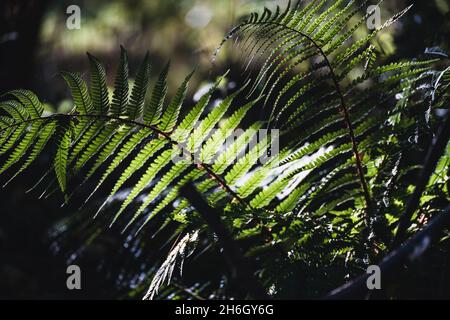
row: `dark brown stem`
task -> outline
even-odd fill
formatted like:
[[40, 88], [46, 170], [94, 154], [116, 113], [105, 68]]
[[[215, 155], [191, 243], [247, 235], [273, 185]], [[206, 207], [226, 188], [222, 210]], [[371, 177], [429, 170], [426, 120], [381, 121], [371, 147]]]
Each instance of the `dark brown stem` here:
[[312, 37], [302, 32], [295, 29], [276, 22], [272, 22], [256, 22], [253, 24], [269, 24], [283, 27], [306, 38], [317, 49], [324, 60], [330, 72], [333, 83], [340, 98], [341, 108], [348, 131], [349, 136], [352, 144], [352, 149], [356, 162], [357, 172], [366, 203], [366, 224], [370, 226], [370, 218], [373, 214], [372, 202], [370, 192], [366, 182], [362, 162], [359, 154], [357, 141], [354, 132], [347, 106], [341, 89], [333, 68], [327, 56], [323, 50]]
[[[6, 130], [15, 127], [25, 124], [31, 123], [35, 121], [52, 120], [58, 120], [58, 118], [71, 118], [69, 119], [85, 118], [108, 121], [117, 121], [121, 123], [149, 129], [162, 136], [172, 144], [180, 148], [184, 155], [192, 157], [192, 153], [188, 151], [184, 145], [172, 139], [171, 132], [165, 132], [152, 125], [138, 122], [137, 121], [109, 115], [85, 114], [54, 114], [52, 115], [43, 117], [24, 120], [3, 128], [0, 130], [0, 134]], [[210, 165], [202, 163], [198, 166], [204, 169], [207, 173], [217, 181], [220, 186], [242, 205], [247, 208], [252, 209], [250, 205], [228, 186], [225, 180], [219, 175], [214, 172]]]

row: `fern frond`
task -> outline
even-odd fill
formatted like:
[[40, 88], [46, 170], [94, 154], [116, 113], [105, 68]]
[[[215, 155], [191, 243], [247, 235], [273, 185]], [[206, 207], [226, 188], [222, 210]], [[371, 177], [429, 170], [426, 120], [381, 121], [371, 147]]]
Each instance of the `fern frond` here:
[[5, 138], [1, 145], [0, 150], [0, 155], [4, 154], [5, 153], [11, 149], [19, 140], [26, 131], [27, 127], [28, 129], [28, 124], [24, 123], [20, 124], [20, 125], [12, 127], [2, 133], [5, 135], [3, 137]]
[[161, 117], [161, 121], [158, 125], [158, 129], [164, 132], [171, 132], [177, 123], [179, 114], [181, 109], [181, 106], [186, 94], [189, 81], [193, 74], [193, 72], [187, 76], [177, 91], [174, 97]]
[[114, 91], [112, 99], [111, 108], [111, 114], [116, 117], [125, 116], [126, 109], [128, 104], [129, 92], [128, 76], [129, 76], [128, 58], [127, 51], [121, 46], [120, 60], [116, 75]]
[[133, 188], [123, 203], [120, 209], [113, 219], [113, 224], [120, 215], [127, 207], [144, 189], [155, 177], [158, 173], [161, 170], [171, 161], [173, 154], [173, 149], [169, 149], [162, 152], [151, 164], [146, 171], [141, 177], [138, 182]]
[[126, 114], [130, 120], [134, 120], [139, 118], [142, 114], [144, 106], [145, 99], [148, 87], [150, 72], [149, 54], [148, 51], [145, 57], [139, 68], [134, 85], [133, 86], [128, 107], [127, 106]]
[[[133, 151], [141, 142], [153, 133], [143, 129], [142, 129], [137, 132], [131, 135], [131, 136], [124, 144], [119, 151], [114, 157], [107, 169], [103, 174], [97, 185], [90, 195], [86, 201], [90, 199], [90, 198], [98, 189], [105, 181], [110, 175]], [[119, 141], [115, 142], [114, 143], [116, 147], [119, 143]]]
[[[56, 130], [57, 125], [56, 121], [50, 121], [44, 125], [40, 131], [36, 141], [33, 145], [33, 147], [27, 159], [18, 171], [16, 171], [14, 175], [10, 178], [6, 184], [13, 180], [17, 176], [29, 167], [36, 159], [42, 152], [49, 141], [52, 137]], [[25, 155], [20, 153], [19, 157], [23, 157]]]
[[204, 141], [215, 126], [222, 118], [227, 110], [230, 108], [231, 104], [237, 95], [239, 93], [234, 93], [225, 99], [221, 102], [209, 113], [205, 119], [201, 121], [197, 128], [194, 130], [187, 143], [187, 149], [191, 152], [196, 154], [197, 150]]
[[2, 110], [9, 114], [15, 122], [22, 122], [26, 121], [29, 117], [29, 114], [23, 106], [23, 105], [18, 102], [14, 100], [8, 100], [10, 101], [5, 101], [0, 104], [0, 110]]
[[170, 138], [179, 143], [182, 143], [186, 141], [194, 128], [199, 123], [197, 123], [207, 106], [210, 101], [211, 96], [225, 76], [225, 75], [219, 78], [211, 88], [208, 92], [203, 95], [189, 113], [187, 114], [174, 131]]
[[27, 151], [38, 137], [39, 136], [42, 122], [34, 122], [31, 126], [29, 131], [23, 136], [18, 144], [14, 149], [9, 158], [3, 165], [0, 169], [0, 174], [16, 163], [24, 156]]
[[145, 105], [144, 116], [144, 122], [148, 124], [153, 125], [157, 124], [160, 120], [161, 115], [164, 102], [167, 91], [167, 77], [170, 65], [170, 60], [161, 72], [157, 81], [154, 86], [151, 98], [148, 104]]
[[[142, 204], [136, 212], [133, 217], [127, 225], [127, 227], [133, 223], [144, 211], [150, 204], [153, 201], [177, 178], [183, 175], [183, 174], [190, 166], [190, 164], [186, 162], [181, 161], [172, 166], [171, 168], [167, 173], [163, 175], [150, 192], [146, 197]], [[154, 173], [153, 177], [156, 175]], [[178, 186], [179, 189], [181, 186]]]
[[[163, 139], [156, 139], [146, 144], [146, 145], [136, 156], [122, 174], [115, 184], [109, 196], [105, 201], [98, 211], [99, 212], [103, 207], [131, 176], [143, 166], [148, 160], [152, 156], [166, 145], [167, 141]], [[113, 163], [120, 163], [126, 155], [132, 152], [138, 142], [139, 136], [135, 135], [130, 141], [121, 151], [119, 155], [114, 159]], [[102, 183], [106, 177], [110, 172], [117, 167], [109, 167], [112, 168], [108, 170], [103, 177], [100, 183]]]
[[57, 136], [57, 149], [54, 161], [54, 168], [59, 185], [62, 192], [65, 193], [67, 185], [67, 178], [68, 162], [67, 164], [69, 150], [71, 141], [71, 131], [69, 127], [60, 127]]
[[91, 140], [87, 146], [84, 151], [76, 161], [74, 168], [77, 171], [81, 169], [89, 159], [93, 157], [102, 149], [105, 144], [110, 138], [116, 134], [117, 124], [113, 122], [106, 124], [98, 134]]
[[[100, 187], [107, 189], [107, 180], [113, 183], [95, 216], [111, 202], [121, 202], [110, 224], [125, 220], [125, 228], [140, 231], [146, 226], [154, 233], [168, 232], [167, 238], [187, 234], [173, 249], [153, 279], [147, 296], [153, 296], [164, 281], [169, 280], [177, 262], [198, 233], [205, 225], [198, 217], [198, 211], [179, 191], [190, 182], [202, 193], [211, 206], [227, 213], [222, 219], [241, 240], [248, 237], [254, 241], [281, 244], [280, 248], [294, 251], [302, 246], [318, 246], [310, 240], [316, 231], [304, 232], [307, 227], [332, 236], [320, 242], [320, 248], [333, 246], [330, 256], [342, 256], [342, 247], [348, 246], [346, 231], [341, 244], [331, 244], [335, 233], [342, 235], [348, 224], [364, 213], [368, 230], [373, 233], [371, 222], [386, 215], [377, 206], [388, 188], [372, 188], [374, 181], [389, 181], [379, 173], [378, 165], [397, 163], [387, 146], [397, 152], [400, 144], [409, 139], [414, 126], [421, 129], [408, 114], [423, 106], [426, 95], [431, 100], [449, 87], [443, 84], [431, 94], [423, 95], [416, 83], [431, 79], [430, 65], [436, 61], [400, 61], [383, 65], [376, 62], [377, 36], [407, 12], [407, 8], [370, 33], [357, 33], [372, 12], [358, 13], [366, 7], [367, 1], [313, 0], [307, 4], [274, 9], [252, 14], [226, 36], [222, 44], [232, 37], [239, 37], [237, 44], [242, 53], [247, 79], [242, 87], [212, 105], [210, 100], [224, 76], [218, 79], [198, 101], [190, 106], [186, 98], [192, 73], [188, 74], [166, 106], [170, 62], [161, 70], [155, 84], [150, 84], [150, 65], [148, 52], [139, 68], [131, 92], [128, 83], [129, 70], [127, 52], [121, 46], [120, 61], [116, 72], [112, 101], [109, 101], [106, 72], [101, 62], [90, 54], [90, 88], [77, 73], [62, 72], [73, 96], [74, 108], [68, 115], [47, 114], [38, 98], [30, 91], [19, 89], [6, 94], [10, 100], [0, 102], [0, 155], [5, 159], [0, 166], [0, 173], [18, 166], [13, 178], [30, 166], [46, 148], [50, 141], [54, 141], [53, 169], [57, 184], [68, 200], [68, 176], [77, 174], [84, 175], [84, 181], [95, 180], [87, 202]], [[267, 163], [259, 163], [271, 150], [271, 138], [258, 136], [258, 130], [265, 125], [280, 128], [281, 152]], [[254, 122], [248, 114], [261, 103], [271, 110], [261, 110], [261, 122]], [[417, 167], [415, 163], [391, 179], [403, 181]], [[431, 128], [430, 105], [421, 121]], [[444, 172], [448, 162], [445, 157], [439, 165], [439, 170]], [[360, 247], [371, 247], [372, 239], [364, 239]], [[362, 227], [353, 227], [347, 232], [362, 234]], [[442, 184], [448, 181], [435, 175], [433, 181]], [[244, 102], [235, 107], [236, 102], [242, 96]], [[339, 219], [349, 220], [337, 226]]]
[[230, 117], [225, 120], [220, 129], [217, 130], [205, 143], [201, 151], [200, 156], [200, 161], [203, 163], [209, 163], [213, 162], [213, 158], [224, 142], [234, 133], [236, 129], [243, 119], [249, 110], [255, 105], [257, 101], [252, 101], [235, 111]]
[[126, 138], [131, 134], [132, 128], [131, 126], [124, 126], [118, 128], [116, 134], [113, 135], [108, 142], [105, 143], [105, 144], [99, 152], [94, 164], [89, 171], [86, 177], [86, 180], [90, 178], [97, 170], [102, 164], [104, 164], [109, 157], [112, 156]]
[[91, 98], [88, 92], [87, 86], [85, 82], [78, 74], [69, 72], [60, 72], [67, 83], [71, 91], [73, 100], [75, 104], [77, 112], [81, 114], [91, 114], [93, 110], [93, 106]]
[[39, 117], [43, 114], [44, 110], [42, 103], [41, 103], [36, 95], [32, 92], [28, 90], [18, 89], [20, 90], [14, 90], [7, 93], [17, 98], [22, 105], [23, 105], [30, 116], [30, 117], [35, 118]]
[[109, 101], [108, 91], [106, 83], [106, 72], [103, 65], [98, 61], [95, 57], [88, 53], [91, 71], [91, 80], [90, 93], [92, 101], [94, 113], [101, 114], [108, 114], [110, 106]]

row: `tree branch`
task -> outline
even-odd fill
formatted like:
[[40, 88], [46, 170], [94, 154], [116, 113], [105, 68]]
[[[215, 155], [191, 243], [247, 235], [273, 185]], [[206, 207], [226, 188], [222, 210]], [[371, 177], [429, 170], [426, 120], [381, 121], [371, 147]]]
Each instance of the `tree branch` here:
[[[407, 242], [383, 259], [379, 266], [381, 271], [381, 275], [384, 286], [395, 278], [398, 270], [405, 264], [415, 262], [430, 246], [434, 241], [438, 240], [443, 230], [450, 227], [450, 205], [444, 211], [434, 218], [431, 221], [424, 229], [416, 234]], [[370, 275], [365, 274], [330, 292], [325, 298], [334, 300], [349, 299], [361, 299], [369, 292], [366, 281]]]
[[263, 287], [255, 277], [250, 265], [243, 255], [241, 250], [234, 240], [229, 232], [222, 222], [221, 219], [221, 213], [217, 209], [210, 206], [203, 198], [192, 183], [189, 183], [181, 188], [181, 193], [194, 207], [198, 211], [209, 227], [217, 236], [219, 244], [222, 246], [225, 259], [230, 269], [232, 278], [238, 288], [246, 289], [249, 295], [254, 299], [267, 299], [269, 298]]
[[449, 112], [446, 120], [439, 130], [435, 139], [429, 149], [425, 159], [423, 168], [419, 175], [417, 184], [407, 204], [404, 214], [400, 217], [396, 235], [395, 235], [392, 245], [393, 249], [401, 244], [405, 239], [409, 227], [411, 223], [411, 218], [418, 207], [420, 203], [420, 199], [429, 181], [430, 177], [435, 170], [439, 160], [444, 152], [450, 138], [450, 112]]

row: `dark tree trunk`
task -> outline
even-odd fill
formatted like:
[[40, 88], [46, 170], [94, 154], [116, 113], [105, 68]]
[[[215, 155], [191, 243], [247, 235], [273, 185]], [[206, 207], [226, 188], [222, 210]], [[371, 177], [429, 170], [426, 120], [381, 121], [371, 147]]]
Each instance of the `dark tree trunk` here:
[[49, 0], [4, 0], [0, 2], [0, 94], [12, 89], [21, 88], [34, 89], [34, 80], [32, 76], [34, 71], [35, 54], [39, 38], [39, 34], [43, 16], [48, 4]]

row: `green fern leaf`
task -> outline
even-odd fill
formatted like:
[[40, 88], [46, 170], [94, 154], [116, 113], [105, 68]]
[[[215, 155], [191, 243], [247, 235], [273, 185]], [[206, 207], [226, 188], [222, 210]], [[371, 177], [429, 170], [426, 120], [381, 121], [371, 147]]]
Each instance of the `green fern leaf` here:
[[126, 110], [128, 103], [129, 86], [128, 81], [129, 70], [128, 63], [128, 58], [126, 50], [121, 46], [120, 60], [115, 80], [115, 87], [112, 99], [111, 108], [111, 112], [112, 116], [117, 117], [125, 115]]
[[91, 82], [90, 93], [92, 101], [94, 111], [96, 114], [105, 115], [108, 113], [110, 107], [109, 102], [108, 90], [106, 83], [106, 72], [103, 66], [95, 57], [88, 53], [91, 71]]
[[54, 161], [54, 168], [59, 185], [62, 192], [65, 193], [67, 186], [67, 167], [68, 163], [67, 162], [71, 139], [71, 132], [70, 128], [63, 128], [58, 134], [58, 144], [56, 153]]
[[162, 177], [153, 188], [135, 214], [128, 224], [127, 227], [133, 223], [144, 211], [149, 205], [158, 196], [177, 178], [183, 174], [185, 170], [187, 170], [190, 166], [188, 162], [179, 161], [164, 175]]
[[93, 110], [93, 106], [91, 98], [88, 92], [87, 86], [85, 82], [78, 74], [69, 72], [60, 72], [67, 83], [71, 91], [74, 103], [75, 103], [76, 109], [77, 112], [83, 115], [90, 114]]
[[113, 224], [117, 220], [120, 215], [127, 207], [144, 189], [155, 177], [159, 171], [163, 169], [171, 160], [173, 155], [173, 149], [168, 149], [161, 154], [153, 161], [144, 174], [133, 188], [132, 190], [126, 199], [122, 204], [120, 209], [113, 219]]
[[147, 52], [146, 56], [141, 64], [134, 84], [132, 90], [129, 104], [126, 113], [129, 119], [134, 120], [138, 119], [142, 115], [144, 104], [145, 99], [148, 87], [150, 72], [149, 53]]
[[8, 94], [15, 96], [25, 108], [28, 112], [29, 115], [33, 118], [37, 118], [41, 116], [44, 110], [42, 103], [41, 103], [36, 95], [32, 92], [28, 90], [18, 89], [20, 90], [14, 90], [9, 92]]
[[99, 188], [105, 181], [114, 170], [126, 159], [141, 142], [152, 134], [152, 132], [147, 130], [142, 129], [135, 133], [126, 141], [117, 154], [111, 162], [106, 171], [103, 173], [101, 178], [94, 189], [89, 196], [86, 201], [88, 201], [92, 196]]
[[128, 126], [118, 127], [117, 131], [99, 152], [94, 164], [89, 171], [85, 179], [86, 180], [90, 178], [98, 169], [101, 165], [105, 163], [107, 159], [113, 155], [117, 149], [121, 144], [131, 133], [132, 127]]
[[29, 116], [29, 115], [25, 108], [19, 102], [12, 100], [8, 100], [10, 101], [5, 101], [0, 103], [0, 110], [3, 110], [11, 116], [15, 121], [16, 122], [23, 122], [27, 120]]
[[[143, 166], [153, 155], [164, 147], [167, 143], [167, 141], [163, 139], [155, 139], [145, 145], [144, 147], [138, 154], [131, 162], [130, 164], [121, 175], [117, 182], [115, 184], [109, 196], [105, 201], [98, 211], [99, 212], [103, 207], [131, 176]], [[123, 152], [119, 158], [114, 160], [115, 163], [122, 161], [120, 160], [123, 156]], [[128, 151], [127, 149], [120, 151]], [[108, 170], [105, 174], [110, 172]]]
[[13, 151], [9, 158], [3, 165], [0, 169], [0, 174], [2, 173], [14, 164], [18, 162], [25, 154], [34, 142], [38, 136], [40, 132], [42, 121], [38, 122], [34, 122], [31, 126], [30, 130], [24, 136], [20, 141]]
[[25, 132], [28, 127], [28, 124], [24, 123], [14, 127], [9, 131], [6, 133], [9, 135], [5, 135], [6, 138], [4, 143], [1, 146], [0, 151], [0, 155], [4, 154], [5, 153], [11, 149], [22, 136]]
[[19, 170], [10, 178], [6, 184], [13, 180], [17, 176], [29, 167], [36, 159], [42, 152], [44, 148], [55, 132], [56, 131], [57, 123], [56, 121], [50, 121], [45, 124], [40, 132], [36, 143], [34, 143], [33, 147], [27, 159]]
[[144, 123], [151, 125], [157, 124], [160, 120], [161, 115], [164, 102], [167, 91], [167, 76], [170, 66], [170, 60], [161, 72], [157, 81], [154, 86], [151, 97], [149, 103], [145, 105], [144, 114]]
[[181, 107], [186, 94], [189, 81], [193, 74], [193, 72], [187, 76], [175, 95], [171, 102], [165, 111], [162, 116], [161, 121], [158, 125], [158, 129], [164, 132], [171, 132], [176, 125]]

